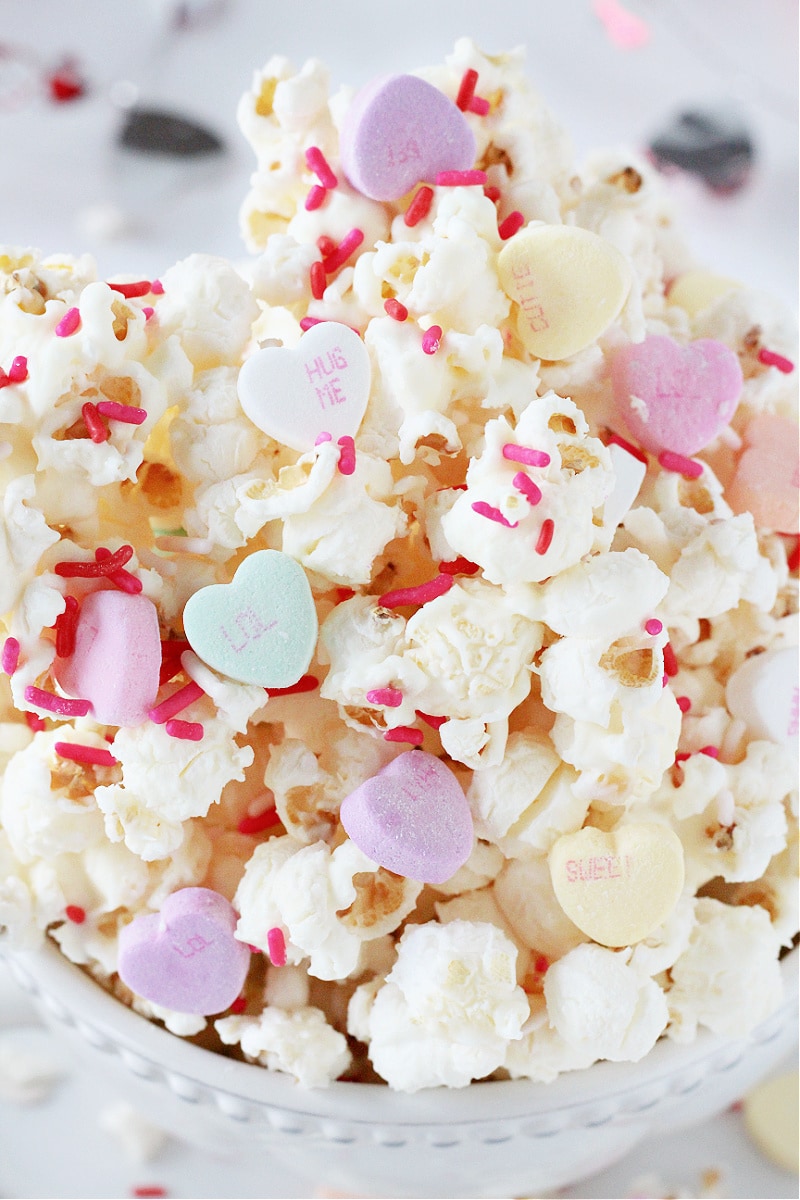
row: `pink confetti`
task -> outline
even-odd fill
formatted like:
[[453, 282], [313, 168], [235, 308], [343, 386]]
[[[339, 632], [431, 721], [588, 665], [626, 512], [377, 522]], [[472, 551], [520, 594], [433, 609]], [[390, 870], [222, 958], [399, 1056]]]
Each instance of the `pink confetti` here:
[[443, 334], [442, 328], [437, 325], [432, 325], [424, 332], [421, 343], [423, 352], [429, 355], [435, 354], [440, 347]]
[[118, 761], [109, 750], [77, 743], [57, 741], [54, 745], [55, 752], [58, 756], [72, 761], [95, 765], [108, 766], [115, 766]]
[[463, 171], [442, 171], [437, 174], [436, 179], [437, 186], [484, 186], [487, 182], [487, 174], [481, 170], [465, 170]]
[[337, 443], [340, 448], [338, 464], [338, 470], [341, 474], [349, 476], [354, 473], [356, 465], [356, 455], [354, 439], [348, 435], [344, 435], [339, 438]]
[[758, 361], [767, 366], [773, 366], [783, 373], [787, 374], [793, 372], [794, 368], [793, 362], [781, 355], [765, 348], [760, 348], [758, 355]]
[[67, 337], [75, 333], [81, 324], [80, 310], [76, 307], [73, 307], [68, 310], [57, 324], [54, 331], [56, 336], [61, 337]]
[[165, 724], [168, 720], [205, 695], [204, 690], [195, 682], [191, 681], [168, 697], [158, 705], [149, 710], [148, 716], [155, 724]]
[[554, 521], [548, 518], [543, 521], [535, 548], [536, 553], [542, 555], [546, 553], [552, 542], [554, 531]]
[[366, 699], [369, 704], [388, 707], [398, 707], [402, 704], [403, 698], [403, 693], [397, 689], [390, 687], [369, 690], [366, 694]]
[[616, 0], [593, 0], [593, 11], [603, 25], [612, 43], [623, 50], [637, 49], [646, 44], [650, 37], [649, 27], [641, 18], [627, 10]]
[[348, 259], [358, 248], [364, 240], [364, 232], [356, 227], [349, 231], [331, 254], [322, 259], [327, 274], [332, 274], [345, 264]]
[[698, 478], [704, 472], [702, 463], [677, 453], [666, 450], [658, 454], [658, 462], [663, 469], [671, 472], [678, 473], [690, 479]]
[[309, 168], [317, 177], [325, 189], [335, 189], [338, 185], [338, 179], [328, 163], [322, 151], [316, 146], [311, 146], [306, 150], [305, 155], [306, 162]]
[[404, 222], [407, 227], [413, 227], [428, 215], [435, 195], [431, 187], [424, 185], [418, 189], [404, 215]]
[[656, 636], [662, 632], [663, 626], [662, 622], [656, 618], [651, 618], [646, 621], [644, 627], [647, 633], [652, 636]]
[[327, 196], [327, 189], [319, 185], [315, 184], [310, 189], [306, 197], [304, 204], [306, 211], [314, 211], [321, 207]]
[[8, 380], [13, 384], [24, 382], [28, 377], [28, 362], [27, 357], [20, 355], [14, 358], [8, 373]]
[[113, 401], [104, 400], [97, 403], [96, 410], [101, 416], [127, 424], [140, 425], [147, 419], [147, 413], [145, 409], [123, 404]]
[[476, 513], [505, 527], [512, 529], [517, 528], [519, 522], [510, 522], [498, 508], [494, 507], [483, 501], [477, 501], [472, 503], [471, 507]]
[[168, 735], [179, 740], [186, 740], [197, 741], [202, 740], [204, 733], [203, 725], [199, 723], [184, 721], [174, 718], [167, 721], [165, 725], [165, 730]]
[[383, 739], [389, 742], [404, 743], [415, 745], [421, 745], [424, 739], [423, 732], [412, 727], [400, 726], [393, 729], [387, 730], [383, 733]]
[[404, 322], [408, 317], [408, 309], [400, 302], [394, 298], [390, 298], [385, 301], [384, 306], [387, 315], [400, 322]]
[[512, 481], [513, 485], [526, 499], [532, 505], [536, 505], [542, 500], [542, 493], [538, 486], [523, 472], [518, 472], [514, 476]]
[[503, 447], [502, 454], [504, 459], [536, 467], [547, 467], [552, 459], [547, 452], [506, 442]]
[[516, 209], [509, 214], [498, 226], [498, 236], [504, 241], [510, 239], [524, 225], [525, 221], [524, 215]]
[[27, 702], [35, 706], [64, 717], [78, 717], [85, 716], [91, 711], [91, 705], [89, 701], [81, 699], [68, 699], [54, 694], [32, 685], [25, 687], [24, 697]]
[[18, 639], [8, 636], [4, 642], [0, 664], [4, 673], [9, 676], [13, 675], [17, 668], [19, 660], [20, 646]]
[[453, 586], [454, 580], [452, 575], [441, 573], [432, 580], [417, 586], [399, 589], [388, 592], [380, 596], [378, 602], [381, 607], [390, 608], [410, 605], [423, 604], [444, 594]]
[[272, 927], [267, 934], [267, 949], [270, 960], [273, 966], [280, 967], [285, 965], [287, 960], [286, 951], [286, 943], [283, 931], [278, 927]]

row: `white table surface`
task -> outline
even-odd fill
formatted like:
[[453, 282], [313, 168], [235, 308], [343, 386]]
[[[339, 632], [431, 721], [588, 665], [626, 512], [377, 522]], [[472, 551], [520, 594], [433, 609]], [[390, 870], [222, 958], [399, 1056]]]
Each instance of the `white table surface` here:
[[[492, 53], [526, 43], [530, 77], [572, 133], [578, 154], [599, 145], [639, 148], [681, 108], [703, 105], [735, 106], [754, 136], [758, 159], [747, 185], [724, 199], [685, 174], [670, 181], [693, 246], [709, 266], [797, 303], [797, 4], [792, 0], [631, 0], [625, 6], [648, 22], [652, 37], [640, 50], [620, 51], [594, 14], [592, 0], [373, 0], [300, 0], [290, 5], [269, 0], [205, 0], [208, 18], [167, 42], [159, 33], [158, 0], [0, 0], [0, 243], [95, 256], [100, 272], [155, 276], [193, 250], [243, 257], [236, 218], [255, 160], [235, 127], [235, 106], [253, 71], [273, 53], [285, 54], [299, 67], [311, 55], [329, 63], [334, 85], [439, 61], [463, 33]], [[65, 1076], [46, 1101], [26, 1106], [0, 1097], [0, 1197], [125, 1197], [144, 1184], [160, 1185], [172, 1197], [300, 1197], [306, 1186], [269, 1163], [258, 1179], [245, 1176], [234, 1160], [214, 1160], [170, 1140], [155, 1162], [135, 1163], [97, 1120], [121, 1096], [113, 1095], [41, 1027], [19, 1024], [33, 1019], [0, 968], [0, 1034], [14, 1028], [29, 1046], [64, 1061]], [[617, 1165], [570, 1190], [571, 1197], [621, 1197], [632, 1194], [777, 1198], [798, 1196], [796, 1179], [763, 1158], [745, 1134], [740, 1113], [729, 1112], [689, 1133], [648, 1141]], [[138, 86], [141, 101], [193, 116], [225, 139], [226, 154], [202, 163], [160, 163], [114, 148], [121, 113], [111, 97], [122, 80]], [[89, 86], [82, 99], [57, 106], [46, 97], [46, 72], [73, 55]], [[9, 75], [8, 47], [27, 57], [29, 91], [16, 105], [1, 102]], [[722, 1172], [714, 1188], [702, 1174], [708, 1169]]]

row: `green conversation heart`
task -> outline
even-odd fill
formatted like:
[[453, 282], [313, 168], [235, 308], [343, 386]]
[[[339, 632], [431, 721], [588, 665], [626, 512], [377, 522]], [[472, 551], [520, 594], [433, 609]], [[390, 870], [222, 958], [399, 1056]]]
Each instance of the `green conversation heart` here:
[[183, 611], [185, 636], [195, 653], [210, 667], [235, 680], [270, 688], [290, 687], [305, 673], [313, 655], [318, 633], [318, 622], [311, 590], [303, 568], [291, 557], [279, 551], [263, 550], [252, 554], [243, 561], [229, 584], [211, 585], [201, 589], [190, 598]]

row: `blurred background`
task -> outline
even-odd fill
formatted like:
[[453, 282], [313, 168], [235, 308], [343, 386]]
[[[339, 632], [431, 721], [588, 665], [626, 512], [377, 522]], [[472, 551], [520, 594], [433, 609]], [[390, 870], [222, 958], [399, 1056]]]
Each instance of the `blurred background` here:
[[[529, 77], [573, 136], [578, 161], [591, 147], [623, 147], [656, 154], [697, 257], [712, 268], [797, 303], [798, 227], [798, 8], [796, 0], [422, 0], [297, 0], [291, 5], [265, 0], [0, 0], [0, 245], [31, 246], [48, 253], [92, 254], [102, 275], [160, 276], [173, 262], [197, 250], [243, 259], [237, 216], [255, 162], [235, 123], [236, 104], [255, 71], [273, 54], [284, 54], [299, 68], [309, 56], [329, 64], [333, 87], [440, 61], [460, 35], [470, 36], [488, 53], [526, 45]], [[98, 1081], [93, 1080], [34, 1021], [0, 967], [0, 1197], [169, 1195], [174, 1197], [307, 1196], [307, 1186], [268, 1162], [255, 1180], [233, 1161], [212, 1159], [163, 1138]], [[698, 1130], [641, 1146], [620, 1164], [561, 1194], [576, 1197], [672, 1196], [797, 1197], [797, 1178], [765, 1158], [747, 1136], [741, 1113], [730, 1111]]]

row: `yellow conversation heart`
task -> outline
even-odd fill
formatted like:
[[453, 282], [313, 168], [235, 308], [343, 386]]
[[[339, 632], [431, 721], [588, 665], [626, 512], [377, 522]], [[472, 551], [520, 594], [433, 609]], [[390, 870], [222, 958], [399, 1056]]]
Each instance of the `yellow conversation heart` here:
[[694, 317], [722, 296], [742, 287], [736, 280], [701, 269], [694, 269], [683, 273], [675, 278], [669, 287], [667, 294], [668, 303], [682, 308], [690, 317]]
[[668, 827], [657, 823], [636, 823], [622, 826], [609, 833], [590, 827], [560, 837], [550, 851], [549, 864], [555, 894], [563, 910], [575, 925], [595, 941], [609, 947], [627, 946], [642, 940], [662, 923], [673, 911], [682, 890], [684, 879], [683, 847], [677, 835]]
[[772, 1161], [795, 1175], [800, 1167], [800, 1156], [798, 1152], [798, 1074], [796, 1070], [781, 1074], [759, 1085], [745, 1097], [743, 1108], [745, 1125], [750, 1136], [762, 1152]]
[[540, 225], [525, 228], [508, 241], [498, 258], [498, 271], [501, 288], [518, 307], [516, 321], [518, 335], [528, 350], [539, 359], [560, 360], [574, 355], [594, 342], [618, 316], [629, 293], [632, 278], [628, 262], [618, 249], [601, 237], [585, 229], [569, 226]]

